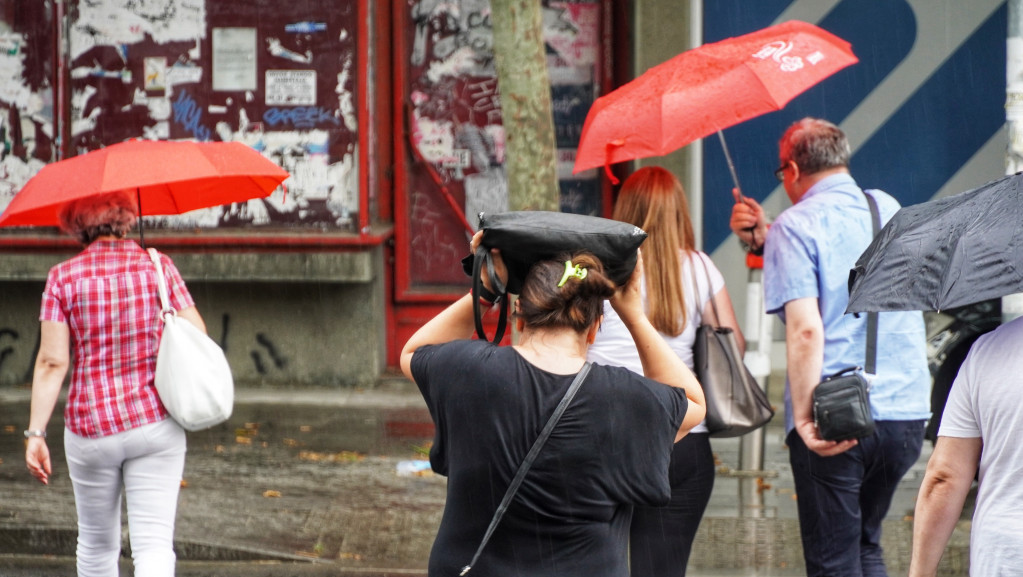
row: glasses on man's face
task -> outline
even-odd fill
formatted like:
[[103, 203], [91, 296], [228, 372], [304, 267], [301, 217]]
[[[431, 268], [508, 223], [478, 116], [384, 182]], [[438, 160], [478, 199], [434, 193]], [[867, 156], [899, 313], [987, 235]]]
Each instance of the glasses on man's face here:
[[779, 182], [784, 182], [784, 174], [786, 169], [788, 169], [791, 161], [785, 162], [778, 168], [774, 171], [774, 175]]

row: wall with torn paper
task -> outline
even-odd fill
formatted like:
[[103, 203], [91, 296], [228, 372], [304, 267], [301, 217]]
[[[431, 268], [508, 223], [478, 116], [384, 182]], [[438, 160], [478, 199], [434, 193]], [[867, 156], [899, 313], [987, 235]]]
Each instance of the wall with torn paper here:
[[0, 0], [0, 111], [0, 209], [4, 208], [25, 182], [55, 156], [54, 91], [55, 58], [53, 52], [54, 28], [52, 0], [37, 0], [29, 3], [16, 0]]
[[271, 198], [198, 211], [182, 216], [151, 218], [153, 226], [172, 228], [231, 228], [265, 226], [356, 232], [360, 209], [357, 172], [358, 144], [355, 106], [357, 15], [355, 2], [333, 2], [328, 10], [320, 0], [260, 2], [249, 0], [91, 0], [70, 3], [68, 26], [70, 57], [70, 148], [73, 155], [131, 138], [239, 141], [253, 147], [293, 174]]

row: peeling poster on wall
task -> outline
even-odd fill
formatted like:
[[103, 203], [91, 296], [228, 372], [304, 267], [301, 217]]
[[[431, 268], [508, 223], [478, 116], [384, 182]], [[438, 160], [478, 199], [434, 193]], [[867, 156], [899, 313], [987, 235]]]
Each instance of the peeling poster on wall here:
[[213, 74], [213, 91], [257, 90], [256, 46], [257, 36], [255, 28], [214, 28], [212, 32]]

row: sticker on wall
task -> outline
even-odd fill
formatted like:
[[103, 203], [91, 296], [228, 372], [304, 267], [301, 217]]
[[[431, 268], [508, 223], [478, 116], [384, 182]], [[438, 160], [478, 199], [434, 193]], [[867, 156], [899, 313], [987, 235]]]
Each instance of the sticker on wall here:
[[320, 22], [305, 21], [301, 22], [296, 22], [285, 25], [285, 31], [289, 33], [308, 34], [326, 31], [327, 27], [326, 23]]
[[308, 64], [312, 62], [312, 52], [307, 50], [304, 54], [285, 48], [277, 38], [268, 38], [267, 41], [268, 52], [273, 56], [299, 63]]
[[165, 91], [167, 86], [166, 81], [166, 71], [167, 69], [166, 58], [162, 57], [146, 57], [144, 60], [144, 89], [146, 92], [161, 91]]

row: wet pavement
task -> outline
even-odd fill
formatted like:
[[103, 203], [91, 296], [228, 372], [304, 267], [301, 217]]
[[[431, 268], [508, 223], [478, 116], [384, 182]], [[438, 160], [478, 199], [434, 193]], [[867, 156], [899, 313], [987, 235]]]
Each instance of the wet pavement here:
[[[289, 390], [246, 389], [237, 391], [235, 412], [228, 423], [206, 431], [191, 433], [176, 525], [178, 576], [372, 576], [425, 575], [426, 562], [444, 503], [446, 480], [429, 472], [409, 473], [425, 457], [434, 428], [415, 386], [401, 378], [389, 378], [371, 390], [337, 389]], [[781, 413], [765, 429], [763, 470], [749, 473], [739, 466], [740, 439], [716, 439], [711, 442], [720, 464], [715, 488], [691, 557], [689, 577], [787, 576], [803, 574], [794, 492], [783, 437]], [[56, 414], [48, 427], [55, 468], [50, 487], [39, 485], [24, 468], [22, 431], [28, 416], [28, 389], [0, 389], [0, 575], [11, 576], [73, 575], [76, 520], [72, 491], [63, 454], [61, 418]], [[926, 443], [923, 456], [904, 479], [884, 526], [884, 543], [890, 574], [904, 574], [910, 557], [913, 505], [931, 447]], [[942, 563], [942, 576], [967, 575], [969, 522], [962, 522]], [[124, 559], [121, 575], [131, 575], [130, 560]]]

